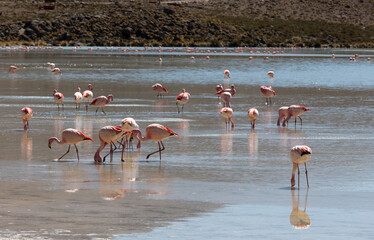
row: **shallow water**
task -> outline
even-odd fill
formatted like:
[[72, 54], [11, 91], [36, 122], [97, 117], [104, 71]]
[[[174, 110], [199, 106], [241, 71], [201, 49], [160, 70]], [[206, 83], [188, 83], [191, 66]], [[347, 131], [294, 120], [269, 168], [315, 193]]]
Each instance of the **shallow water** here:
[[[365, 59], [374, 55], [374, 50], [360, 50], [354, 51], [334, 49], [314, 50], [286, 49], [284, 54], [252, 54], [247, 51], [236, 53], [221, 53], [186, 53], [181, 49], [175, 52], [126, 52], [101, 48], [97, 50], [79, 49], [75, 52], [68, 49], [16, 51], [0, 50], [0, 130], [1, 142], [0, 173], [2, 194], [0, 216], [1, 238], [36, 238], [69, 239], [76, 237], [88, 239], [113, 237], [117, 239], [143, 239], [152, 238], [205, 239], [210, 236], [216, 239], [281, 238], [299, 237], [305, 239], [340, 238], [370, 239], [374, 232], [371, 227], [374, 211], [371, 203], [374, 193], [372, 157], [374, 150], [371, 146], [374, 138], [373, 115], [374, 63]], [[93, 163], [93, 156], [99, 145], [98, 130], [105, 125], [118, 125], [124, 117], [134, 117], [142, 130], [150, 123], [160, 123], [177, 132], [181, 137], [166, 139], [161, 164], [156, 155], [145, 161], [146, 155], [158, 148], [155, 142], [144, 142], [140, 151], [127, 151], [124, 164], [120, 160], [120, 153], [115, 153], [113, 162], [98, 166]], [[312, 148], [313, 154], [308, 164], [310, 188], [307, 194], [303, 165], [301, 168], [301, 191], [291, 191], [289, 187], [292, 165], [288, 156], [291, 146], [305, 144]], [[79, 85], [84, 91], [89, 83], [93, 85], [94, 96], [114, 94], [114, 101], [105, 107], [106, 115], [96, 114], [94, 109], [76, 111], [72, 96]], [[62, 130], [70, 127], [79, 129], [96, 142], [78, 144], [80, 159], [78, 163], [73, 148], [60, 163], [56, 159], [66, 151], [67, 146], [54, 145], [48, 150], [47, 139], [53, 136], [59, 137]], [[219, 111], [222, 106], [214, 95], [218, 83], [236, 86], [237, 92], [233, 99], [235, 130], [227, 130]], [[276, 126], [278, 107], [298, 104], [313, 109], [302, 115], [304, 126], [295, 125], [292, 118], [287, 128]], [[301, 199], [300, 210], [305, 208], [311, 223], [307, 229], [294, 229], [289, 220], [298, 195]], [[184, 87], [191, 95], [191, 99], [184, 109], [184, 114], [178, 114], [174, 99]], [[19, 109], [25, 106], [33, 107], [34, 113], [27, 135], [23, 130]], [[272, 85], [278, 96], [274, 97], [272, 106], [267, 106], [259, 89], [260, 85]], [[51, 96], [55, 87], [65, 95], [64, 111], [58, 111]], [[158, 100], [150, 86], [160, 81], [171, 93]], [[256, 107], [260, 114], [255, 130], [251, 131], [247, 112], [250, 107]], [[53, 62], [64, 72], [60, 75], [53, 75], [46, 66], [46, 62]], [[21, 69], [12, 75], [7, 73], [9, 65], [16, 65]], [[223, 72], [226, 68], [231, 71], [231, 80], [224, 79]], [[357, 51], [361, 57], [353, 62], [347, 59]], [[275, 78], [270, 80], [265, 73], [270, 70], [275, 71]], [[163, 59], [162, 64], [157, 60], [160, 55]], [[255, 56], [250, 62], [247, 56]]]

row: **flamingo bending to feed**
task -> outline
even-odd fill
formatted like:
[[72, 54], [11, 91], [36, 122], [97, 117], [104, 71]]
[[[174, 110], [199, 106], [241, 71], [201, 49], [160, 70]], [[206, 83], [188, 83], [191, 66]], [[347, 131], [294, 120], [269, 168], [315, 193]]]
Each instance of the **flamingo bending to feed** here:
[[183, 114], [183, 109], [185, 104], [189, 101], [190, 97], [190, 94], [184, 90], [183, 88], [182, 93], [181, 93], [177, 96], [175, 100], [176, 100], [176, 104], [178, 109], [178, 113], [180, 113], [180, 109], [179, 108], [178, 103], [182, 105], [182, 110], [181, 110]]
[[155, 83], [157, 84], [152, 85], [152, 89], [157, 92], [157, 96], [155, 97], [162, 97], [162, 93], [165, 92], [168, 94], [168, 92], [166, 88], [162, 85], [159, 83]]
[[248, 116], [251, 121], [252, 129], [256, 128], [255, 127], [255, 123], [259, 115], [259, 113], [257, 109], [256, 108], [252, 108], [248, 110]]
[[85, 90], [82, 95], [84, 100], [86, 103], [86, 113], [88, 110], [88, 104], [91, 100], [93, 98], [93, 94], [92, 89], [93, 89], [91, 84], [88, 84], [88, 90]]
[[80, 110], [80, 103], [81, 103], [83, 99], [83, 95], [82, 95], [80, 87], [78, 87], [77, 91], [74, 95], [74, 100], [76, 104], [76, 110], [78, 109], [78, 105]]
[[222, 93], [224, 92], [228, 92], [232, 95], [230, 96], [234, 96], [236, 92], [235, 85], [233, 84], [232, 83], [231, 88], [227, 89], [223, 89], [217, 92], [216, 91], [216, 95], [221, 96]]
[[231, 108], [231, 103], [230, 105], [232, 97], [231, 93], [227, 92], [223, 92], [221, 95], [221, 98], [223, 102], [225, 107], [227, 107]]
[[28, 128], [28, 121], [32, 118], [33, 114], [33, 110], [32, 109], [28, 107], [24, 107], [23, 109], [22, 107], [21, 113], [22, 121], [23, 119], [24, 128], [25, 132]]
[[293, 163], [292, 175], [291, 180], [291, 187], [295, 189], [295, 174], [297, 169], [298, 171], [298, 184], [300, 188], [300, 175], [299, 164], [300, 164], [304, 163], [306, 176], [307, 186], [309, 189], [308, 174], [306, 164], [306, 162], [310, 159], [312, 152], [311, 148], [305, 145], [302, 145], [298, 146], [294, 146], [291, 150], [290, 156], [291, 160]]
[[[114, 150], [118, 148], [114, 144], [114, 143], [123, 138], [126, 134], [131, 133], [122, 129], [118, 126], [105, 126], [99, 130], [99, 133], [100, 145], [95, 154], [94, 157], [95, 162], [100, 162], [105, 161], [105, 159], [110, 153], [111, 160], [112, 162], [113, 154]], [[103, 159], [100, 154], [107, 144], [110, 144], [110, 151]], [[113, 145], [114, 145], [114, 149], [113, 150]]]
[[53, 92], [54, 100], [55, 102], [58, 106], [58, 111], [59, 109], [59, 105], [62, 104], [62, 109], [63, 111], [63, 106], [64, 106], [63, 102], [64, 96], [62, 93], [56, 91], [58, 90], [54, 89]]
[[273, 90], [271, 86], [267, 87], [265, 86], [261, 86], [260, 91], [261, 89], [262, 94], [265, 96], [266, 100], [266, 104], [272, 105], [271, 101], [271, 97], [276, 96], [276, 94], [274, 90]]
[[228, 70], [224, 70], [223, 74], [224, 72], [224, 75], [228, 78], [230, 78], [230, 71]]
[[159, 152], [160, 160], [161, 162], [161, 152], [165, 149], [164, 145], [162, 141], [170, 137], [176, 136], [180, 136], [178, 134], [166, 127], [160, 124], [151, 124], [146, 127], [145, 132], [145, 136], [142, 136], [142, 132], [138, 129], [132, 130], [132, 134], [133, 133], [135, 138], [136, 138], [140, 141], [146, 141], [151, 140], [158, 143], [159, 148], [160, 149], [147, 155], [146, 159], [147, 159], [152, 155]]
[[285, 123], [288, 122], [291, 117], [295, 117], [295, 127], [296, 125], [297, 116], [299, 118], [301, 122], [301, 127], [302, 125], [302, 118], [299, 116], [301, 115], [306, 111], [310, 111], [312, 110], [303, 106], [297, 105], [292, 105], [288, 108], [287, 115], [288, 115], [286, 119], [283, 122], [282, 126], [285, 127]]
[[[130, 132], [135, 129], [139, 129], [139, 125], [136, 123], [135, 119], [131, 118], [126, 118], [121, 121], [121, 129], [125, 130], [126, 131], [130, 131]], [[128, 135], [126, 135], [125, 141], [125, 145], [126, 147], [127, 145], [129, 149], [131, 144], [131, 149], [132, 147], [132, 143], [133, 133], [132, 133]], [[139, 140], [138, 146], [140, 149], [140, 142]], [[126, 143], [130, 143], [128, 144], [126, 144]]]
[[12, 73], [16, 71], [17, 70], [19, 70], [19, 68], [13, 65], [12, 64], [9, 68], [9, 73]]
[[290, 107], [282, 106], [284, 107], [280, 107], [278, 111], [279, 117], [278, 116], [277, 126], [280, 126], [280, 123], [282, 119], [283, 119], [283, 120], [287, 118], [288, 114], [288, 108]]
[[111, 94], [109, 94], [108, 97], [104, 96], [100, 96], [94, 99], [89, 105], [92, 106], [96, 106], [97, 108], [95, 113], [97, 113], [98, 109], [101, 108], [103, 113], [106, 114], [103, 108], [106, 104], [109, 104], [112, 100], [113, 102], [113, 95]]
[[272, 78], [274, 78], [274, 72], [272, 71], [268, 71], [267, 74], [269, 76]]
[[231, 129], [234, 129], [234, 123], [232, 119], [233, 113], [233, 112], [232, 108], [228, 107], [225, 107], [221, 109], [220, 112], [223, 118], [225, 118], [226, 130], [227, 128], [227, 127], [231, 122]]
[[55, 141], [58, 143], [56, 144], [62, 145], [66, 143], [70, 145], [69, 146], [67, 152], [61, 156], [58, 160], [62, 159], [70, 150], [71, 143], [72, 144], [73, 144], [76, 150], [78, 160], [79, 162], [79, 156], [78, 149], [76, 145], [82, 142], [89, 140], [93, 142], [94, 142], [92, 139], [76, 129], [69, 128], [62, 131], [61, 140], [57, 139], [59, 138], [53, 137], [49, 138], [48, 143], [48, 147], [51, 148], [51, 144]]

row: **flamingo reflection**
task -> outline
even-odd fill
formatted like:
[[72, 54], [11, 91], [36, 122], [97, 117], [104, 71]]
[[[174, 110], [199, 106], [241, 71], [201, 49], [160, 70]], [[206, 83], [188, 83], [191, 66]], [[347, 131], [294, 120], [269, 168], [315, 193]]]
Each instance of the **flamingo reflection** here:
[[299, 209], [299, 205], [300, 201], [299, 190], [298, 193], [297, 200], [295, 194], [295, 189], [291, 189], [292, 201], [292, 211], [289, 218], [290, 220], [290, 224], [296, 229], [306, 229], [310, 227], [311, 223], [310, 217], [309, 216], [306, 212], [308, 194], [308, 190], [306, 193], [305, 197], [304, 210]]
[[253, 166], [255, 165], [258, 155], [258, 138], [257, 134], [255, 130], [252, 130], [249, 135], [248, 144], [248, 151], [251, 158], [250, 159], [250, 165]]
[[32, 160], [33, 148], [32, 138], [30, 137], [28, 137], [28, 132], [26, 131], [24, 131], [21, 144], [22, 158], [28, 160], [26, 161], [30, 161]]
[[221, 156], [225, 156], [233, 154], [232, 153], [232, 148], [233, 142], [232, 137], [232, 133], [231, 131], [229, 132], [225, 132], [221, 134]]

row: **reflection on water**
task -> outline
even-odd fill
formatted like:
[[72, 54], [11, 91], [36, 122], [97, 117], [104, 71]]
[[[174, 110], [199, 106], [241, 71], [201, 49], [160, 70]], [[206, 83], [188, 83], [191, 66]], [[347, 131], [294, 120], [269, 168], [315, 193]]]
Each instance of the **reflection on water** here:
[[32, 138], [30, 137], [28, 137], [28, 132], [26, 131], [24, 131], [21, 143], [21, 146], [22, 158], [28, 161], [30, 161], [32, 160], [33, 150]]
[[232, 140], [233, 134], [231, 130], [228, 131], [226, 131], [221, 134], [221, 142], [220, 140], [221, 146], [221, 156], [230, 156], [232, 155], [232, 151], [233, 139]]
[[176, 132], [180, 135], [180, 139], [182, 144], [182, 150], [184, 151], [188, 150], [189, 144], [189, 140], [190, 132], [189, 134], [190, 125], [189, 121], [180, 121], [179, 123], [178, 121], [176, 128]]
[[159, 112], [163, 112], [168, 111], [167, 105], [169, 104], [169, 99], [165, 99], [159, 98], [154, 101], [154, 108], [153, 106], [154, 111]]
[[306, 144], [303, 139], [305, 136], [304, 132], [302, 130], [285, 128], [283, 127], [278, 127], [278, 131], [280, 138], [280, 146], [285, 150], [289, 150], [290, 146]]
[[260, 114], [261, 114], [261, 120], [264, 124], [268, 125], [275, 124], [276, 126], [276, 121], [274, 124], [272, 121], [273, 118], [276, 113], [276, 109], [274, 107], [270, 106], [269, 106], [265, 108], [264, 108]]
[[84, 176], [84, 172], [79, 168], [79, 164], [77, 163], [73, 163], [75, 164], [69, 165], [66, 167], [68, 168], [61, 172], [62, 182], [65, 192], [71, 193], [75, 193], [79, 191], [82, 187]]
[[295, 189], [291, 189], [292, 201], [292, 211], [289, 218], [290, 220], [290, 224], [296, 229], [306, 229], [310, 227], [311, 223], [310, 217], [309, 216], [306, 212], [308, 193], [308, 191], [306, 191], [304, 203], [304, 210], [299, 209], [300, 199], [300, 192], [298, 189], [298, 193], [297, 200], [295, 194]]
[[249, 134], [248, 141], [248, 150], [250, 158], [250, 166], [254, 166], [255, 165], [258, 158], [258, 137], [256, 132], [253, 128]]

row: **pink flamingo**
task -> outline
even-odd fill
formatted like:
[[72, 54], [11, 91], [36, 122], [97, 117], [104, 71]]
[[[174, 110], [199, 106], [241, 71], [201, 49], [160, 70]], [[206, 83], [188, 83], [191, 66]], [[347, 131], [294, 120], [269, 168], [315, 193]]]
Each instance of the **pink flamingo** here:
[[215, 93], [217, 94], [214, 95], [222, 96], [220, 95], [224, 92], [228, 92], [232, 95], [230, 96], [234, 96], [236, 92], [235, 85], [233, 84], [232, 83], [231, 88], [227, 89], [223, 89]]
[[76, 110], [78, 109], [78, 105], [80, 110], [80, 104], [83, 98], [83, 95], [82, 95], [80, 87], [78, 87], [77, 91], [74, 95], [74, 100], [76, 104]]
[[272, 71], [268, 71], [267, 74], [269, 76], [272, 78], [274, 78], [274, 72]]
[[215, 95], [218, 95], [218, 100], [220, 96], [220, 95], [217, 94], [219, 92], [222, 90], [223, 90], [223, 86], [220, 84], [216, 85], [216, 89], [215, 87], [216, 90], [216, 94]]
[[25, 132], [28, 128], [28, 124], [29, 125], [28, 121], [32, 118], [33, 114], [33, 110], [32, 109], [28, 107], [24, 107], [23, 109], [22, 107], [21, 113], [22, 121], [23, 119], [24, 128]]
[[180, 113], [180, 112], [179, 108], [178, 103], [182, 105], [182, 112], [183, 114], [183, 109], [185, 104], [189, 101], [190, 97], [190, 94], [184, 90], [183, 88], [182, 93], [181, 93], [175, 98], [177, 107], [178, 109], [178, 113]]
[[223, 102], [225, 107], [227, 107], [231, 108], [231, 103], [230, 105], [232, 97], [231, 93], [227, 92], [223, 92], [221, 95], [221, 98]]
[[108, 97], [102, 96], [100, 96], [94, 99], [89, 105], [91, 106], [95, 106], [97, 107], [96, 112], [97, 114], [98, 109], [101, 108], [103, 113], [106, 114], [103, 108], [106, 104], [109, 104], [112, 100], [113, 102], [113, 95], [111, 94], [109, 94]]
[[61, 74], [62, 72], [60, 68], [54, 68], [50, 71], [56, 74]]
[[54, 100], [55, 102], [58, 106], [58, 111], [59, 109], [59, 105], [62, 104], [62, 109], [63, 111], [63, 106], [64, 106], [63, 102], [64, 96], [62, 93], [56, 91], [58, 90], [54, 89], [53, 92]]
[[[130, 132], [135, 129], [139, 129], [139, 125], [136, 123], [135, 119], [131, 118], [126, 118], [121, 121], [121, 129], [122, 129], [126, 131], [130, 131]], [[131, 149], [132, 147], [132, 141], [133, 135], [132, 133], [128, 135], [126, 135], [125, 144], [125, 146], [128, 146], [128, 149], [131, 144]], [[140, 142], [139, 140], [138, 146], [140, 149]], [[129, 144], [127, 144], [128, 142]]]
[[[114, 150], [117, 148], [114, 143], [123, 138], [126, 134], [131, 133], [128, 131], [126, 131], [120, 128], [120, 126], [105, 126], [99, 130], [99, 133], [100, 145], [95, 154], [94, 157], [95, 162], [100, 162], [105, 161], [105, 158], [110, 154], [111, 161], [112, 161], [113, 155]], [[100, 154], [107, 144], [110, 144], [110, 152], [102, 159], [101, 155]], [[114, 145], [114, 149], [113, 149], [113, 145]]]
[[264, 95], [266, 99], [266, 103], [270, 105], [272, 104], [271, 101], [271, 97], [276, 96], [276, 94], [274, 90], [273, 90], [271, 86], [267, 87], [265, 86], [261, 86], [260, 91], [261, 89], [262, 94]]
[[231, 122], [231, 129], [234, 129], [234, 123], [232, 119], [233, 113], [233, 112], [232, 108], [228, 107], [225, 107], [221, 109], [220, 112], [223, 118], [225, 118], [226, 130], [229, 123], [230, 124]]
[[283, 122], [282, 126], [285, 127], [285, 123], [289, 121], [289, 120], [292, 116], [295, 117], [295, 127], [296, 125], [297, 116], [299, 118], [301, 122], [301, 127], [302, 125], [302, 118], [299, 116], [301, 115], [306, 111], [310, 111], [312, 110], [305, 107], [298, 105], [291, 105], [288, 109], [287, 113], [287, 117]]
[[306, 176], [307, 186], [309, 189], [308, 174], [306, 164], [306, 162], [310, 159], [312, 152], [311, 148], [305, 145], [300, 145], [302, 146], [294, 146], [291, 150], [290, 156], [291, 160], [293, 163], [292, 175], [291, 180], [291, 187], [295, 189], [295, 174], [297, 169], [298, 171], [298, 184], [300, 188], [300, 175], [299, 164], [300, 164], [304, 163]]
[[88, 90], [85, 90], [82, 95], [84, 100], [86, 103], [86, 113], [88, 110], [88, 104], [91, 100], [93, 98], [93, 94], [92, 89], [93, 89], [91, 84], [88, 84]]
[[162, 92], [166, 92], [168, 95], [168, 92], [166, 88], [162, 85], [159, 83], [155, 83], [157, 84], [152, 85], [152, 89], [157, 92], [157, 97], [162, 97]]
[[251, 121], [252, 129], [256, 128], [255, 127], [255, 123], [259, 115], [259, 113], [257, 109], [256, 108], [252, 108], [248, 110], [248, 116]]
[[283, 119], [283, 120], [287, 118], [288, 112], [288, 108], [290, 107], [282, 106], [284, 107], [280, 107], [278, 111], [278, 115], [279, 115], [277, 123], [277, 126], [280, 126], [280, 123], [282, 119]]
[[230, 78], [230, 71], [228, 70], [224, 70], [223, 74], [224, 72], [224, 75], [228, 78]]
[[146, 127], [145, 132], [145, 136], [142, 136], [142, 132], [138, 129], [132, 130], [132, 134], [133, 133], [135, 138], [136, 138], [140, 141], [146, 141], [151, 140], [158, 143], [159, 149], [160, 150], [151, 153], [147, 155], [146, 159], [147, 159], [152, 155], [159, 152], [160, 160], [161, 162], [161, 152], [165, 149], [164, 145], [162, 141], [170, 137], [176, 136], [180, 136], [178, 134], [166, 127], [160, 124], [151, 124]]
[[73, 144], [76, 150], [78, 160], [79, 162], [79, 156], [78, 149], [76, 145], [82, 142], [89, 140], [93, 142], [94, 142], [92, 139], [76, 129], [69, 128], [62, 131], [61, 140], [57, 139], [59, 138], [53, 137], [49, 138], [48, 143], [48, 147], [51, 148], [51, 144], [55, 141], [58, 143], [56, 144], [62, 145], [66, 143], [70, 145], [69, 146], [67, 152], [61, 156], [58, 160], [62, 159], [70, 150], [71, 143], [72, 144]]
[[13, 65], [12, 64], [9, 68], [9, 73], [12, 73], [16, 71], [17, 70], [19, 70], [19, 68]]

